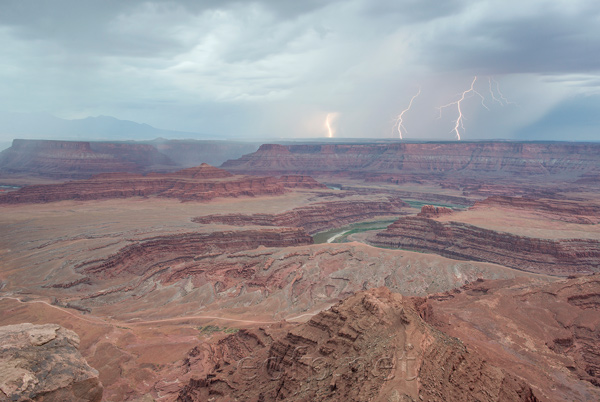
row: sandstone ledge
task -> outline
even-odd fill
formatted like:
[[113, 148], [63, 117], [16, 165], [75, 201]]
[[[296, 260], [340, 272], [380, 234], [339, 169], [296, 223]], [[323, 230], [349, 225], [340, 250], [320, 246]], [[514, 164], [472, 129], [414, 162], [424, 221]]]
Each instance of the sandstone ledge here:
[[77, 402], [98, 402], [102, 399], [103, 388], [98, 379], [98, 372], [89, 366], [78, 350], [80, 338], [73, 332], [55, 324], [37, 325], [26, 323], [0, 327], [0, 401], [33, 401], [56, 402], [70, 401]]

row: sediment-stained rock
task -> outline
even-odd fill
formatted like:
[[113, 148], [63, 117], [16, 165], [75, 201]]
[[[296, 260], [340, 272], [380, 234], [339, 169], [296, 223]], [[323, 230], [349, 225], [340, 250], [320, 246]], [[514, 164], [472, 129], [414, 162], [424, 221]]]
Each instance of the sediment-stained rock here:
[[491, 207], [498, 207], [522, 210], [535, 213], [550, 218], [567, 222], [582, 224], [596, 224], [600, 223], [600, 205], [582, 202], [546, 199], [535, 199], [524, 197], [493, 196], [475, 203], [472, 209]]
[[589, 239], [566, 239], [554, 240], [525, 237], [503, 232], [494, 231], [463, 223], [455, 222], [442, 223], [431, 219], [420, 217], [402, 217], [386, 229], [369, 237], [369, 242], [374, 245], [388, 247], [401, 248], [418, 251], [430, 252], [451, 258], [490, 262], [525, 271], [564, 276], [576, 273], [591, 273], [600, 271], [600, 241]]
[[65, 401], [82, 402], [86, 401], [99, 402], [102, 398], [103, 388], [98, 378], [98, 372], [89, 366], [78, 350], [80, 338], [73, 332], [55, 324], [35, 325], [27, 323], [0, 327], [0, 401], [18, 401], [61, 402]]
[[54, 185], [36, 185], [24, 187], [19, 190], [0, 195], [0, 204], [33, 203], [41, 203], [68, 200], [78, 200], [83, 201], [104, 199], [153, 196], [175, 198], [185, 201], [205, 201], [220, 197], [233, 197], [283, 194], [286, 190], [274, 177], [235, 176], [225, 171], [205, 164], [198, 167], [185, 169], [172, 173], [151, 173], [147, 175], [143, 175], [116, 173], [98, 175], [90, 179], [75, 181]]
[[178, 400], [185, 402], [202, 401], [211, 398], [216, 401], [234, 400], [259, 401], [287, 400], [292, 401], [414, 401], [423, 400], [538, 401], [528, 384], [508, 372], [485, 361], [476, 354], [468, 351], [458, 339], [449, 337], [425, 323], [418, 314], [412, 301], [384, 288], [359, 293], [315, 316], [308, 323], [298, 325], [284, 335], [276, 337], [267, 345], [256, 344], [250, 352], [225, 361], [203, 378], [193, 379], [181, 391]]
[[323, 230], [339, 227], [356, 222], [370, 219], [380, 216], [398, 215], [407, 213], [401, 209], [409, 206], [399, 199], [388, 197], [387, 200], [377, 201], [348, 200], [340, 201], [321, 202], [278, 214], [262, 214], [246, 215], [240, 214], [218, 215], [212, 215], [194, 218], [194, 222], [205, 224], [219, 223], [238, 226], [253, 225], [266, 226], [303, 227], [308, 233], [313, 234]]

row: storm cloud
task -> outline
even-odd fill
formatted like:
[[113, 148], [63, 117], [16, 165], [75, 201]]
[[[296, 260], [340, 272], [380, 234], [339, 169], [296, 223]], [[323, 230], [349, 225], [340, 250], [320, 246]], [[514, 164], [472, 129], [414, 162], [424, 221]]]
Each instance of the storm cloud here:
[[[415, 101], [413, 110], [405, 115], [406, 139], [453, 139], [452, 129], [457, 116], [451, 107], [440, 112], [435, 108], [455, 101], [477, 75], [476, 90], [485, 97], [483, 106], [478, 95], [465, 99], [464, 139], [497, 138], [520, 139], [544, 139], [544, 121], [562, 128], [552, 133], [552, 139], [569, 130], [574, 134], [564, 139], [597, 140], [599, 130], [589, 122], [600, 112], [600, 2], [577, 0], [484, 1], [464, 0], [437, 1], [431, 0], [269, 1], [165, 0], [145, 1], [9, 0], [0, 2], [0, 112], [47, 113], [64, 118], [109, 115], [172, 130], [209, 133], [221, 138], [326, 137], [325, 116], [337, 112], [336, 136], [394, 138], [393, 121], [420, 87], [422, 93]], [[510, 103], [496, 102], [498, 88]]]

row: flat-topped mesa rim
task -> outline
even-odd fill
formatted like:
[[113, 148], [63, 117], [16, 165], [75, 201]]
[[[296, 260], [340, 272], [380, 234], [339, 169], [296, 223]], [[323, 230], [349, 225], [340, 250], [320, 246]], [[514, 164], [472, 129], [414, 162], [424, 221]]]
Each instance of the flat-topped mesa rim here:
[[300, 173], [304, 174], [359, 173], [405, 173], [416, 174], [420, 173], [441, 174], [453, 172], [519, 175], [553, 175], [568, 174], [577, 176], [597, 170], [600, 165], [600, 143], [583, 143], [499, 142], [462, 142], [428, 143], [347, 143], [323, 144], [264, 144], [255, 152], [223, 163], [221, 167], [233, 172], [240, 171], [256, 174], [279, 174]]
[[0, 204], [35, 203], [41, 203], [70, 200], [75, 200], [79, 201], [152, 196], [178, 199], [182, 201], [207, 201], [215, 198], [272, 195], [280, 195], [285, 193], [290, 186], [284, 186], [277, 178], [240, 175], [235, 175], [207, 164], [170, 173], [151, 173], [146, 175], [131, 173], [114, 173], [97, 175], [89, 179], [72, 181], [59, 184], [37, 185], [27, 186], [15, 191], [0, 195]]

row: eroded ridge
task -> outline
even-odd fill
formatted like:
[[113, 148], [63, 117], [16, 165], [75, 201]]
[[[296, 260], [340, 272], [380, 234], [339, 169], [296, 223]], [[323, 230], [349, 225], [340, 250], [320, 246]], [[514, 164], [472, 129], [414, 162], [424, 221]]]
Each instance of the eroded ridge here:
[[369, 238], [369, 242], [374, 245], [435, 253], [449, 258], [466, 260], [490, 262], [525, 271], [566, 276], [575, 273], [591, 273], [600, 271], [600, 241], [589, 239], [564, 239], [554, 240], [520, 236], [511, 233], [495, 231], [460, 222], [442, 222], [422, 217], [402, 217], [383, 231], [377, 233]]
[[[468, 350], [458, 339], [452, 338], [435, 329], [421, 319], [411, 299], [392, 293], [383, 287], [354, 295], [312, 318], [309, 322], [302, 324], [262, 345], [256, 343], [251, 353], [237, 359], [227, 359], [204, 378], [193, 379], [181, 391], [178, 400], [188, 402], [212, 399], [218, 401], [232, 400], [265, 401], [285, 400], [294, 401], [318, 400], [325, 401], [380, 401], [399, 400], [410, 401], [425, 400], [538, 401], [530, 386], [506, 371], [492, 365]], [[232, 339], [247, 334], [235, 334]]]

